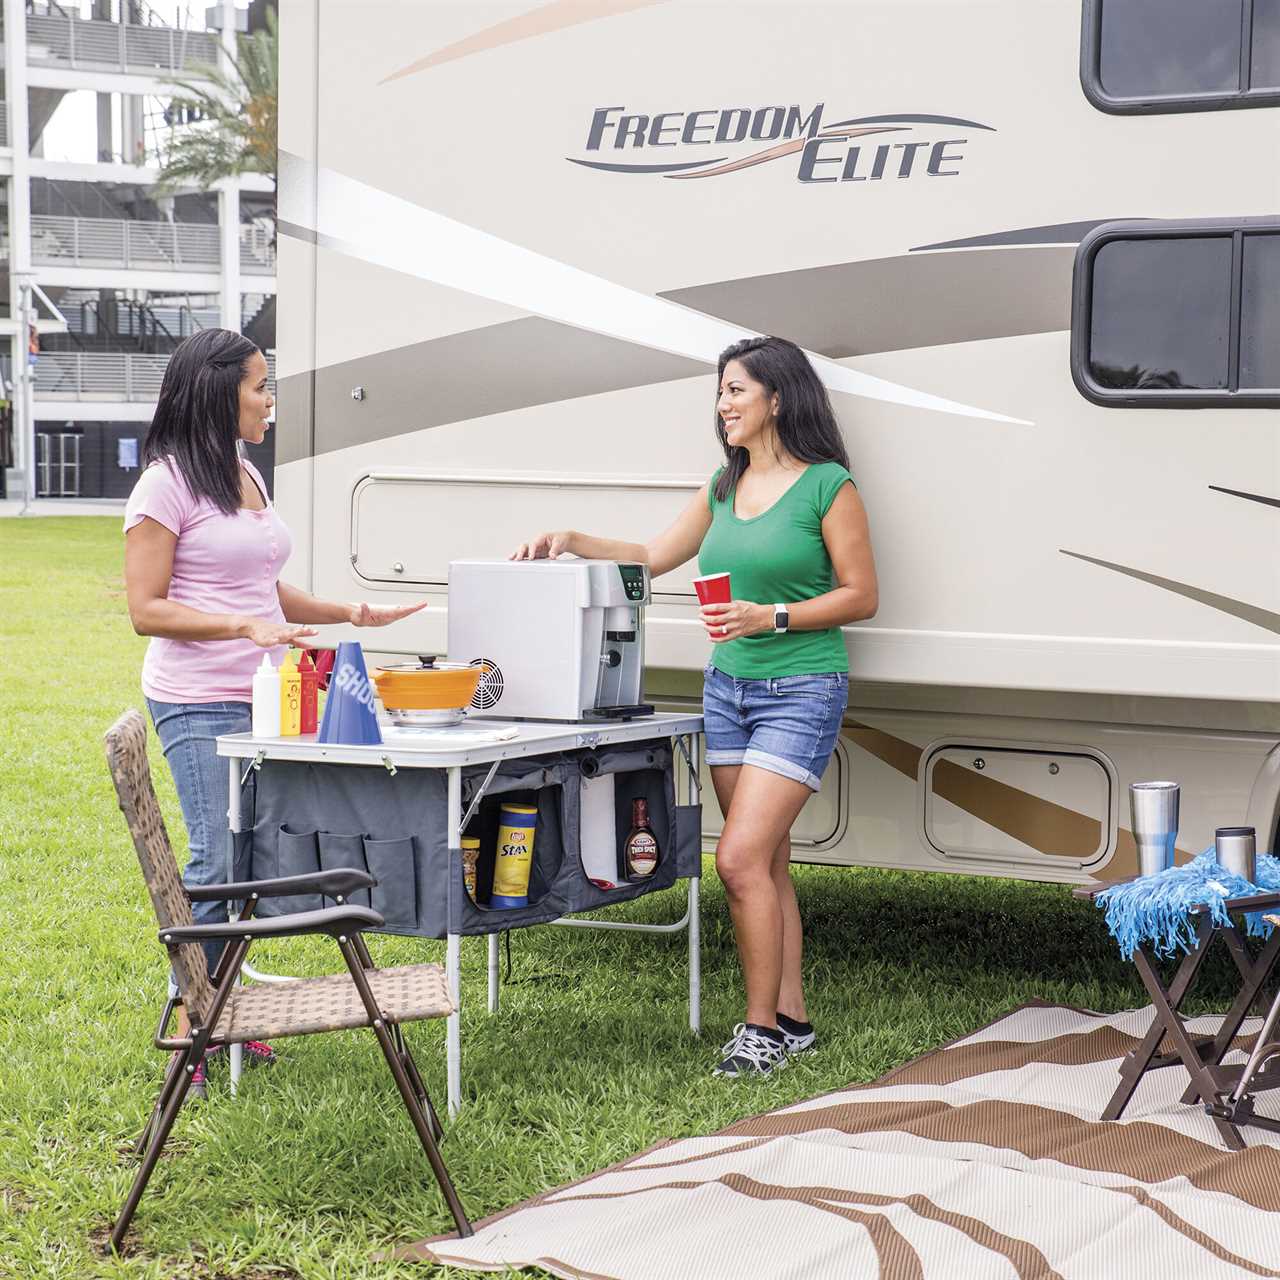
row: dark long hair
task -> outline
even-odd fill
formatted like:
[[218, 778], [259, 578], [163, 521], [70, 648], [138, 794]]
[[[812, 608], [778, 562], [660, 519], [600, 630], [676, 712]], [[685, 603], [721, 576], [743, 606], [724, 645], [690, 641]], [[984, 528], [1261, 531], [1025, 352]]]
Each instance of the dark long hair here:
[[183, 341], [174, 352], [165, 371], [157, 405], [143, 448], [143, 465], [170, 456], [195, 498], [206, 498], [226, 514], [233, 514], [241, 504], [241, 471], [239, 457], [240, 384], [247, 372], [248, 359], [259, 350], [252, 341], [226, 329], [206, 329]]
[[[767, 392], [778, 397], [776, 421], [778, 441], [790, 456], [807, 463], [834, 461], [849, 469], [849, 457], [826, 390], [803, 351], [795, 344], [782, 338], [767, 336], [742, 340], [721, 351], [718, 361], [717, 400], [727, 362], [738, 360], [754, 380], [763, 384]], [[717, 501], [724, 501], [736, 486], [751, 462], [747, 449], [729, 445], [718, 411], [715, 415], [715, 431], [727, 459], [714, 491]]]

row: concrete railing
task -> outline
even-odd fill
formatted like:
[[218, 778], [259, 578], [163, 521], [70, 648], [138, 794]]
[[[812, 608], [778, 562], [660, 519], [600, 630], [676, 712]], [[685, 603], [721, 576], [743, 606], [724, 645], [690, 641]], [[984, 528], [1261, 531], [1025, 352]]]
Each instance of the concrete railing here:
[[[31, 252], [33, 264], [216, 272], [222, 263], [219, 230], [216, 224], [86, 218], [55, 215], [33, 215], [31, 219]], [[270, 234], [260, 227], [247, 225], [240, 227], [240, 269], [247, 274], [274, 275], [276, 260]]]
[[53, 15], [27, 15], [28, 60], [33, 64], [92, 69], [110, 68], [117, 71], [139, 74], [196, 72], [217, 62], [219, 44], [217, 34], [185, 31], [161, 26], [147, 26]]
[[8, 147], [10, 146], [7, 102], [0, 100], [0, 147]]
[[[35, 395], [37, 399], [55, 400], [153, 401], [157, 399], [170, 356], [128, 353], [46, 352], [39, 355], [35, 370]], [[267, 355], [269, 378], [274, 382], [275, 374], [274, 352]]]
[[33, 215], [31, 219], [31, 250], [33, 263], [62, 265], [131, 267], [180, 270], [217, 270], [220, 260], [218, 226], [210, 224], [69, 217], [57, 215]]

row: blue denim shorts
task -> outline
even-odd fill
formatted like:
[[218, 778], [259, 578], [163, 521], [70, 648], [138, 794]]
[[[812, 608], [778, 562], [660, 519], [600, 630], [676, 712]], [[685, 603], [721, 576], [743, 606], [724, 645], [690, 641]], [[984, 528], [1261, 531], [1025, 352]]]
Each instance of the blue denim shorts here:
[[805, 784], [816, 792], [835, 746], [848, 698], [848, 677], [843, 673], [808, 674], [758, 679], [738, 679], [709, 666], [705, 673], [703, 707], [708, 765], [753, 765]]

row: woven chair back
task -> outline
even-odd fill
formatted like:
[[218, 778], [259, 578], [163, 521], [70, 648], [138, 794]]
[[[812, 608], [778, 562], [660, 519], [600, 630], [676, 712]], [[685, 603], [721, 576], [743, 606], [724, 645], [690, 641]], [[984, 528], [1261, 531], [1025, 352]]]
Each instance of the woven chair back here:
[[[138, 710], [129, 710], [120, 717], [105, 735], [107, 758], [121, 809], [130, 831], [160, 928], [192, 924], [192, 916], [154, 790], [146, 750], [146, 725]], [[175, 978], [192, 1025], [200, 1025], [212, 1005], [213, 993], [202, 948], [196, 943], [184, 943], [170, 953]]]

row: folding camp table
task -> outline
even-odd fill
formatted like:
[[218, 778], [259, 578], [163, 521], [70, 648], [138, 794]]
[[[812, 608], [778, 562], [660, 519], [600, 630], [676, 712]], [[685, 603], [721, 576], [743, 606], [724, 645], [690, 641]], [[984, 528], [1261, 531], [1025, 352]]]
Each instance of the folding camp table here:
[[[1256, 956], [1251, 959], [1241, 930], [1233, 918], [1226, 926], [1215, 923], [1206, 905], [1188, 909], [1196, 918], [1195, 943], [1183, 956], [1168, 984], [1162, 979], [1153, 948], [1144, 942], [1134, 952], [1134, 963], [1153, 1004], [1153, 1022], [1142, 1042], [1121, 1062], [1119, 1083], [1100, 1118], [1114, 1121], [1122, 1115], [1146, 1071], [1181, 1065], [1191, 1078], [1181, 1100], [1187, 1104], [1201, 1102], [1229, 1150], [1244, 1150], [1245, 1144], [1237, 1126], [1250, 1123], [1280, 1131], [1280, 1122], [1253, 1115], [1252, 1096], [1258, 1090], [1280, 1086], [1280, 1071], [1262, 1070], [1264, 1042], [1277, 1017], [1278, 995], [1251, 1059], [1245, 1066], [1222, 1065], [1244, 1021], [1280, 961], [1280, 928], [1275, 928]], [[1226, 945], [1240, 977], [1240, 987], [1215, 1036], [1193, 1036], [1179, 1012], [1209, 951], [1219, 939]], [[1227, 899], [1224, 904], [1229, 917], [1280, 907], [1280, 892]], [[1128, 881], [1116, 880], [1075, 889], [1074, 896], [1090, 901], [1105, 889]]]
[[[462, 932], [457, 923], [457, 903], [461, 893], [461, 835], [499, 770], [535, 758], [573, 759], [571, 753], [665, 740], [672, 741], [671, 766], [681, 757], [687, 779], [685, 814], [696, 822], [701, 793], [700, 756], [701, 715], [657, 714], [626, 721], [577, 723], [510, 722], [468, 718], [468, 730], [510, 731], [513, 736], [501, 741], [482, 741], [459, 730], [459, 745], [443, 744], [442, 737], [385, 729], [382, 745], [323, 745], [314, 735], [259, 739], [250, 734], [225, 735], [217, 739], [218, 754], [229, 759], [229, 816], [232, 839], [228, 880], [236, 880], [237, 836], [246, 834], [242, 818], [242, 793], [245, 780], [253, 770], [268, 770], [278, 762], [356, 766], [349, 785], [358, 787], [360, 778], [384, 778], [402, 769], [444, 771], [447, 779], [445, 812], [439, 816], [447, 839], [449, 881], [428, 886], [434, 901], [452, 894], [446, 938], [446, 974], [455, 1009], [447, 1024], [448, 1108], [455, 1115], [461, 1103], [460, 950]], [[700, 999], [699, 845], [692, 849], [694, 857], [681, 873], [688, 878], [687, 909], [680, 920], [664, 924], [558, 918], [536, 922], [662, 934], [687, 932], [689, 965], [689, 1025], [696, 1034], [701, 1028]], [[499, 933], [515, 924], [515, 913], [490, 911], [491, 923], [471, 924], [468, 931], [488, 934], [488, 1008], [497, 1011], [499, 998]], [[245, 965], [245, 975], [258, 980], [289, 980], [257, 972]], [[464, 770], [472, 788], [469, 806], [464, 813]], [[608, 905], [598, 890], [586, 910]], [[475, 766], [490, 766], [477, 788]], [[232, 1052], [233, 1081], [238, 1075], [238, 1053]], [[635, 885], [625, 886], [628, 898], [641, 891]], [[699, 833], [684, 831], [686, 844]]]

